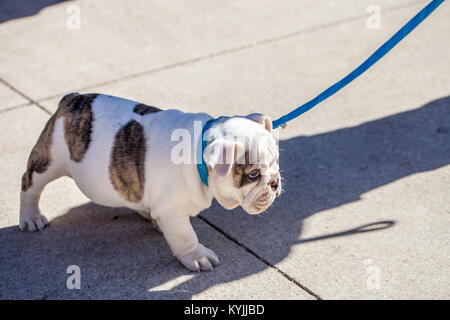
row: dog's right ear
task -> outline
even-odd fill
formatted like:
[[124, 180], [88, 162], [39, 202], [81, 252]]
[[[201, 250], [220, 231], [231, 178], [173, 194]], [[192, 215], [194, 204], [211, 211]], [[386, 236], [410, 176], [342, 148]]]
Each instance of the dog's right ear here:
[[246, 118], [261, 124], [265, 127], [265, 129], [271, 133], [273, 128], [272, 123], [272, 121], [270, 117], [266, 115], [259, 113], [253, 113], [248, 115], [247, 114]]
[[224, 139], [218, 139], [220, 140], [215, 140], [207, 145], [204, 151], [204, 158], [205, 162], [210, 169], [216, 174], [220, 176], [224, 177], [230, 174], [233, 164], [236, 163], [239, 153], [243, 150], [243, 146], [241, 143]]

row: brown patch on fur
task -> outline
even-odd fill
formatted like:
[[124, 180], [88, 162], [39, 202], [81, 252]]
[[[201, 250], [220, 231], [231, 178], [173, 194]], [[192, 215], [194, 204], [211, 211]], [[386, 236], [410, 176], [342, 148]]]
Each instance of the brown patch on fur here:
[[23, 174], [22, 179], [22, 191], [25, 191], [32, 186], [32, 176], [33, 172], [44, 173], [47, 169], [50, 164], [51, 160], [51, 155], [50, 150], [52, 141], [52, 137], [54, 129], [54, 125], [57, 118], [56, 112], [50, 118], [46, 124], [37, 141], [30, 154], [27, 165], [27, 171]]
[[243, 187], [244, 185], [257, 181], [258, 177], [257, 179], [253, 179], [248, 176], [251, 172], [257, 168], [258, 167], [254, 164], [250, 164], [248, 150], [245, 154], [245, 163], [241, 164], [238, 163], [234, 164], [232, 171], [234, 184], [237, 188]]
[[126, 200], [136, 203], [142, 199], [144, 191], [144, 168], [146, 148], [145, 141], [144, 130], [141, 124], [133, 120], [120, 129], [116, 136], [112, 150], [109, 169], [110, 173], [110, 179], [116, 191]]
[[147, 114], [156, 112], [161, 111], [161, 109], [143, 104], [138, 104], [134, 107], [133, 112], [143, 116]]
[[44, 173], [50, 164], [51, 160], [50, 150], [52, 142], [52, 137], [54, 130], [54, 124], [58, 118], [64, 117], [64, 125], [65, 137], [70, 153], [71, 159], [77, 162], [81, 161], [89, 145], [92, 126], [92, 114], [91, 105], [97, 94], [91, 94], [81, 95], [77, 93], [71, 93], [64, 96], [60, 101], [57, 111], [51, 116], [32, 150], [28, 160], [27, 169], [22, 178], [22, 190], [25, 191], [32, 186], [32, 176], [33, 172]]
[[76, 162], [81, 162], [89, 146], [91, 139], [93, 117], [92, 108], [92, 103], [97, 96], [97, 94], [85, 94], [81, 95], [76, 93], [67, 95], [60, 101], [59, 107], [57, 112], [60, 116], [64, 116], [64, 135], [70, 154], [70, 159]]

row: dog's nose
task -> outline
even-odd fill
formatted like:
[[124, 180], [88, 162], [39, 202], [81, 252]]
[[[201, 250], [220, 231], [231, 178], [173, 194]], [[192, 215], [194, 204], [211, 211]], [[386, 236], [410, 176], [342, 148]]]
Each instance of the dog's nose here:
[[276, 191], [278, 187], [279, 182], [279, 178], [277, 178], [273, 180], [270, 183], [270, 185], [273, 191]]

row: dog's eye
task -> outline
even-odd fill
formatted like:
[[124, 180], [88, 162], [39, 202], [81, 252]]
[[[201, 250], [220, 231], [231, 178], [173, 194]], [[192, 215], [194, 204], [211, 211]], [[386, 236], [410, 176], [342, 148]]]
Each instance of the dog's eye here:
[[257, 170], [254, 170], [247, 175], [252, 179], [253, 179], [257, 178], [260, 174], [260, 170], [259, 169], [255, 169]]

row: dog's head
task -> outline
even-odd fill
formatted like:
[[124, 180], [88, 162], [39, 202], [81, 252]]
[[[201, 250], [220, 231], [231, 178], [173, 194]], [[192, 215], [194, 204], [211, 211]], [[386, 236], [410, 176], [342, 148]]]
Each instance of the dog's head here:
[[278, 144], [272, 132], [272, 122], [269, 117], [261, 114], [252, 114], [245, 117], [237, 116], [220, 120], [205, 133], [205, 137], [208, 142], [204, 152], [204, 157], [209, 173], [209, 184], [215, 197], [220, 204], [227, 209], [232, 209], [239, 205], [250, 214], [259, 214], [267, 209], [281, 192], [281, 179], [278, 160], [279, 154]]

